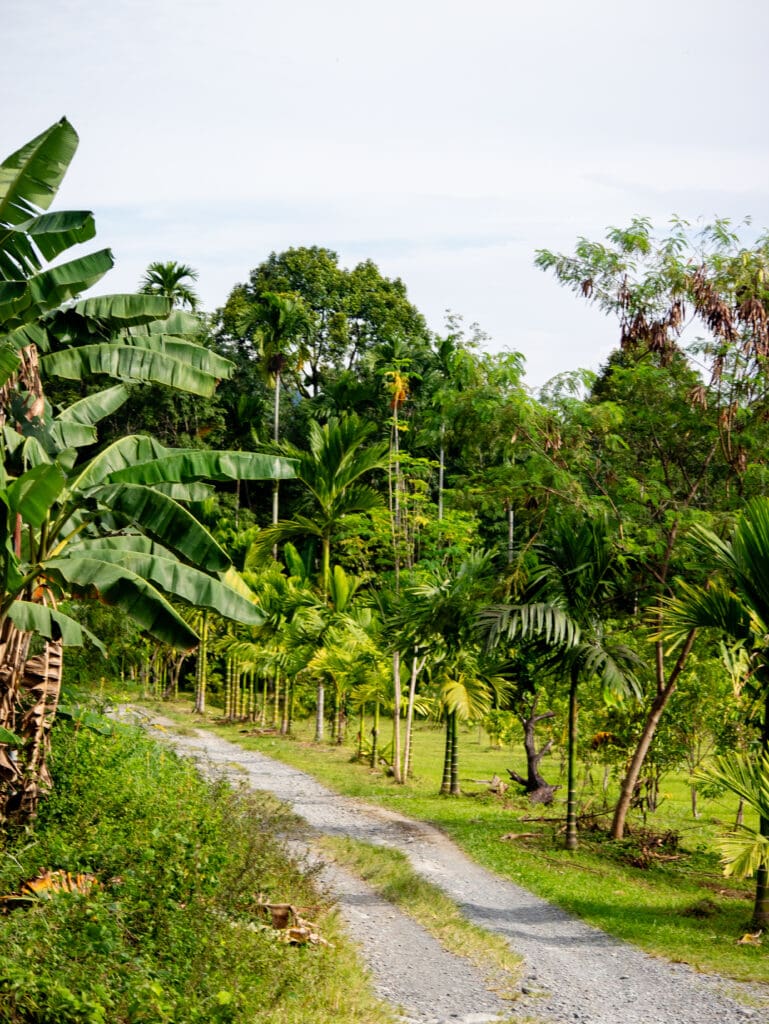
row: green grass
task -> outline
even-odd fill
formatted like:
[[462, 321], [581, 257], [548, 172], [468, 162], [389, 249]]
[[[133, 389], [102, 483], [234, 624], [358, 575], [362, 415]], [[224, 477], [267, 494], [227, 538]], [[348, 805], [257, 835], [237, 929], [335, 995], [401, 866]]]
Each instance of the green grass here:
[[[607, 839], [608, 815], [594, 817], [595, 830], [581, 832], [579, 851], [568, 853], [561, 848], [562, 800], [549, 808], [533, 807], [512, 789], [502, 798], [490, 794], [483, 782], [496, 773], [503, 777], [507, 766], [522, 768], [522, 756], [508, 750], [490, 749], [486, 736], [476, 729], [464, 730], [460, 739], [460, 769], [463, 793], [458, 799], [436, 795], [440, 784], [443, 731], [425, 724], [418, 727], [414, 759], [415, 779], [406, 786], [396, 786], [388, 775], [351, 761], [351, 747], [311, 743], [311, 723], [298, 723], [293, 740], [274, 735], [250, 735], [243, 726], [220, 726], [209, 716], [202, 724], [248, 748], [257, 749], [307, 771], [332, 788], [430, 822], [442, 829], [477, 861], [612, 934], [657, 955], [738, 980], [769, 982], [769, 960], [765, 948], [736, 944], [748, 927], [752, 909], [752, 881], [738, 882], [723, 878], [715, 845], [716, 834], [734, 820], [736, 809], [729, 800], [701, 801], [701, 819], [692, 820], [685, 776], [670, 776], [664, 783], [660, 808], [645, 824], [632, 818], [628, 840], [618, 843]], [[643, 847], [671, 830], [681, 837], [677, 848], [651, 845], [646, 867], [635, 866], [644, 859]], [[603, 798], [584, 789], [580, 797], [591, 813], [601, 812]], [[557, 761], [544, 762], [543, 773], [551, 782], [560, 782]], [[506, 841], [501, 837], [510, 832], [535, 832], [537, 837]], [[179, 717], [182, 722], [190, 723], [188, 704]], [[165, 704], [156, 706], [166, 714], [171, 709]], [[617, 794], [608, 792], [609, 806]]]
[[93, 873], [98, 883], [89, 892], [63, 892], [0, 915], [0, 1023], [55, 1021], [59, 1024], [243, 1024], [256, 1020], [268, 1024], [304, 1024], [308, 1020], [325, 1024], [390, 1024], [393, 1014], [375, 998], [355, 952], [327, 906], [311, 913], [328, 945], [288, 946], [264, 920], [259, 900], [315, 907], [320, 902], [310, 874], [288, 858], [272, 837], [292, 824], [279, 802], [203, 783], [192, 766], [133, 729], [118, 728], [112, 736], [58, 726], [51, 761], [56, 786], [33, 830], [0, 832], [0, 894], [16, 893], [42, 870]]
[[412, 869], [406, 856], [399, 851], [348, 839], [324, 836], [319, 844], [329, 858], [348, 867], [390, 902], [398, 906], [431, 933], [448, 951], [467, 959], [483, 972], [490, 988], [503, 998], [512, 999], [516, 997], [520, 973], [521, 958], [513, 954], [505, 940], [469, 922], [461, 913], [455, 903], [434, 885], [424, 880]]

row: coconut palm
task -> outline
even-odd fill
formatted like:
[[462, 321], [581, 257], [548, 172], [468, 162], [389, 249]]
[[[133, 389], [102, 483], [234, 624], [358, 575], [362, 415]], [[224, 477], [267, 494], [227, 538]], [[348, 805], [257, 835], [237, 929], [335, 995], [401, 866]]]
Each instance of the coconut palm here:
[[[692, 532], [692, 537], [718, 574], [706, 588], [699, 588], [680, 583], [677, 596], [664, 602], [665, 640], [680, 641], [693, 629], [707, 628], [716, 630], [738, 642], [747, 655], [751, 671], [751, 683], [763, 700], [763, 719], [761, 735], [762, 757], [769, 755], [769, 499], [759, 498], [748, 503], [728, 540], [722, 540], [710, 530], [697, 526]], [[756, 868], [757, 881], [754, 914], [756, 927], [769, 927], [769, 865], [764, 859]], [[760, 823], [760, 835], [769, 839], [769, 808], [763, 807]]]
[[193, 287], [198, 278], [198, 272], [188, 265], [174, 261], [155, 261], [148, 266], [140, 282], [139, 291], [144, 294], [161, 296], [169, 300], [174, 308], [185, 309], [196, 312], [200, 305], [200, 299]]
[[616, 566], [608, 524], [603, 518], [577, 522], [562, 519], [555, 528], [550, 539], [536, 546], [540, 571], [526, 601], [512, 605], [489, 607], [482, 618], [491, 646], [502, 637], [540, 637], [552, 648], [551, 667], [563, 673], [568, 680], [569, 699], [566, 849], [577, 849], [576, 797], [576, 757], [578, 726], [578, 689], [580, 682], [592, 677], [599, 679], [606, 690], [619, 695], [639, 692], [635, 672], [640, 663], [638, 656], [625, 645], [612, 643], [604, 621], [616, 587]]

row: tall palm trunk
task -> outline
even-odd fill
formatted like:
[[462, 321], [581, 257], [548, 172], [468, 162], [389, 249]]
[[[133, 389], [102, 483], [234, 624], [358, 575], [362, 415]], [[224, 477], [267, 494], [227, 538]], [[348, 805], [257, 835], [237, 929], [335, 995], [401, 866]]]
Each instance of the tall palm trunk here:
[[317, 686], [315, 742], [318, 743], [323, 742], [324, 738], [325, 710], [325, 689], [323, 681], [319, 681]]
[[452, 734], [450, 768], [450, 795], [457, 796], [461, 794], [458, 775], [458, 715], [455, 709], [451, 714], [451, 730]]
[[424, 665], [424, 660], [419, 664], [416, 654], [412, 660], [406, 718], [406, 723], [403, 765], [403, 781], [405, 782], [411, 774], [413, 742], [412, 740], [414, 708], [418, 673]]
[[[278, 369], [275, 374], [275, 388], [273, 418], [273, 440], [276, 445], [279, 441], [280, 411], [280, 389], [281, 379], [280, 372]], [[272, 499], [272, 521], [273, 525], [277, 524], [279, 520], [279, 482], [276, 478], [273, 482]], [[277, 543], [273, 546], [273, 558], [277, 560], [278, 548]]]
[[446, 712], [446, 729], [442, 780], [440, 790], [440, 794], [449, 794], [451, 787], [451, 768], [453, 756], [454, 736], [452, 726], [452, 720], [453, 712]]
[[200, 633], [200, 642], [198, 650], [198, 661], [196, 675], [196, 689], [195, 702], [193, 712], [199, 714], [204, 714], [206, 707], [208, 640], [208, 610], [203, 610]]
[[[769, 928], [769, 869], [765, 861], [758, 869], [756, 873], [756, 890], [752, 923], [754, 928], [761, 929]], [[769, 689], [767, 676], [769, 673], [762, 671], [759, 677], [764, 689], [764, 714], [762, 726], [761, 746], [763, 758], [769, 757]], [[769, 819], [763, 816], [759, 820], [759, 829], [761, 836], [769, 839]]]
[[401, 783], [403, 779], [401, 756], [401, 684], [400, 669], [401, 659], [400, 652], [396, 650], [393, 655], [394, 710], [393, 715], [393, 778], [396, 783]]
[[565, 849], [570, 850], [575, 850], [578, 844], [576, 814], [576, 764], [578, 717], [577, 689], [579, 677], [579, 667], [575, 664], [571, 667], [569, 697], [568, 736], [567, 807]]
[[371, 736], [372, 740], [371, 744], [370, 765], [372, 769], [376, 768], [378, 761], [378, 743], [379, 731], [380, 709], [380, 703], [377, 699], [374, 706], [374, 714], [373, 723], [371, 731]]

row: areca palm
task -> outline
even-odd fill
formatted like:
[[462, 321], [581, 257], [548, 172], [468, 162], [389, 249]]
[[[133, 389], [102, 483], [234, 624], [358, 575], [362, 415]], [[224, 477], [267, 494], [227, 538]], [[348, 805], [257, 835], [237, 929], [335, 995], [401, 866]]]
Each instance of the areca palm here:
[[172, 261], [155, 261], [149, 265], [139, 285], [140, 292], [151, 295], [159, 295], [171, 301], [173, 307], [185, 309], [195, 312], [200, 304], [200, 300], [193, 286], [198, 278], [198, 273], [189, 265]]
[[[748, 657], [753, 685], [763, 699], [763, 718], [761, 734], [762, 757], [769, 755], [769, 500], [762, 498], [749, 502], [728, 540], [723, 540], [711, 531], [701, 527], [692, 530], [692, 537], [718, 574], [704, 590], [681, 583], [677, 596], [664, 603], [665, 625], [665, 639], [679, 641], [694, 629], [707, 628], [716, 630], [738, 642]], [[769, 862], [765, 859], [758, 866], [754, 917], [757, 928], [769, 926]], [[760, 836], [769, 839], [769, 807], [761, 805]]]
[[332, 542], [347, 516], [372, 511], [383, 506], [381, 495], [367, 482], [367, 478], [387, 465], [387, 443], [371, 442], [374, 426], [363, 422], [353, 413], [339, 419], [333, 418], [322, 426], [314, 421], [310, 424], [309, 451], [285, 442], [270, 449], [292, 461], [296, 477], [305, 486], [311, 505], [307, 515], [298, 513], [290, 520], [283, 520], [263, 530], [257, 543], [260, 547], [269, 549], [275, 544], [299, 538], [315, 537], [321, 542], [321, 581], [324, 594], [329, 592]]
[[457, 721], [485, 713], [490, 705], [491, 690], [479, 664], [481, 654], [473, 634], [479, 607], [488, 590], [492, 570], [490, 553], [472, 552], [454, 571], [436, 572], [426, 582], [409, 587], [406, 592], [409, 626], [412, 637], [418, 637], [427, 653], [431, 676], [438, 685], [446, 720], [446, 740], [442, 791], [457, 795], [459, 791], [457, 760]]
[[561, 521], [549, 541], [536, 546], [541, 571], [531, 591], [530, 600], [512, 605], [491, 607], [484, 612], [483, 619], [492, 645], [502, 637], [540, 637], [551, 649], [551, 666], [567, 676], [569, 699], [566, 849], [577, 849], [576, 797], [576, 757], [578, 726], [578, 688], [581, 681], [593, 677], [600, 680], [605, 690], [621, 695], [639, 692], [635, 672], [640, 663], [638, 656], [625, 645], [612, 642], [606, 628], [604, 617], [615, 590], [616, 576], [615, 562], [608, 525], [604, 519], [577, 522]]
[[[263, 375], [274, 391], [273, 430], [273, 443], [278, 444], [280, 437], [280, 400], [281, 382], [284, 372], [291, 367], [292, 356], [300, 364], [305, 353], [299, 341], [311, 327], [311, 314], [297, 294], [265, 292], [245, 316], [241, 325], [243, 329], [254, 334], [258, 347]], [[276, 480], [273, 486], [273, 525], [279, 520], [279, 488]]]

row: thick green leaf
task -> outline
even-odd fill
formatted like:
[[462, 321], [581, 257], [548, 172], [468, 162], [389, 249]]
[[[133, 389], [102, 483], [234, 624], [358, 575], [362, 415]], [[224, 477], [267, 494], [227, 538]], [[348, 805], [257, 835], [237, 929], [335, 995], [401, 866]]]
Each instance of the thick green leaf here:
[[196, 634], [176, 612], [157, 589], [148, 582], [125, 567], [91, 558], [67, 557], [52, 559], [45, 564], [45, 569], [58, 575], [83, 596], [96, 596], [106, 604], [118, 607], [156, 638], [175, 646], [187, 649], [194, 647], [198, 641]]
[[130, 466], [112, 473], [109, 478], [111, 482], [135, 482], [147, 485], [170, 482], [181, 482], [197, 479], [224, 480], [257, 480], [294, 478], [294, 465], [288, 460], [273, 456], [239, 451], [222, 452], [188, 449], [178, 451], [168, 450], [168, 454], [154, 460]]
[[58, 416], [57, 420], [88, 425], [94, 425], [107, 416], [111, 415], [123, 405], [129, 396], [128, 388], [121, 383], [88, 396], [67, 406]]
[[110, 510], [124, 516], [142, 531], [168, 547], [190, 563], [208, 571], [225, 571], [230, 565], [230, 559], [207, 530], [185, 509], [172, 499], [152, 488], [139, 485], [122, 483], [104, 487], [97, 492], [97, 499]]
[[17, 600], [10, 607], [8, 614], [18, 629], [27, 632], [34, 632], [48, 639], [61, 641], [66, 646], [81, 646], [83, 642], [83, 634], [80, 624], [74, 619], [60, 611], [41, 604]]
[[211, 485], [197, 481], [186, 483], [160, 483], [154, 485], [155, 489], [179, 502], [192, 503], [199, 503], [208, 500], [215, 492], [215, 488]]
[[212, 609], [224, 616], [245, 624], [258, 626], [263, 624], [265, 616], [253, 602], [253, 595], [246, 597], [218, 579], [182, 563], [172, 557], [121, 549], [115, 546], [101, 547], [96, 543], [87, 547], [88, 557], [121, 565], [129, 569], [138, 576], [149, 581], [165, 593], [181, 599], [195, 606]]
[[48, 311], [56, 308], [66, 301], [73, 298], [99, 281], [114, 265], [114, 259], [110, 250], [104, 249], [62, 264], [51, 267], [29, 279], [29, 287], [32, 300], [37, 313]]
[[147, 435], [128, 435], [110, 445], [88, 463], [70, 487], [70, 492], [85, 491], [101, 484], [118, 471], [138, 463], [147, 462], [166, 455], [167, 450], [158, 442]]
[[98, 435], [95, 427], [72, 422], [57, 420], [50, 425], [49, 434], [51, 442], [57, 450], [82, 447], [95, 444], [98, 439]]
[[15, 280], [0, 281], [0, 326], [5, 325], [14, 326], [13, 321], [29, 308], [32, 302], [32, 297], [26, 282]]
[[96, 296], [77, 302], [74, 307], [75, 311], [85, 317], [111, 322], [116, 326], [125, 327], [136, 325], [148, 324], [158, 320], [165, 321], [171, 309], [171, 301], [163, 296], [136, 293]]
[[0, 386], [6, 383], [10, 377], [14, 374], [20, 365], [20, 360], [11, 345], [5, 343], [0, 345]]
[[20, 746], [24, 744], [24, 739], [13, 732], [3, 727], [0, 727], [0, 743], [9, 746]]
[[7, 490], [8, 502], [12, 512], [20, 515], [23, 521], [38, 529], [44, 522], [66, 482], [64, 475], [58, 465], [39, 465], [29, 470], [11, 484]]
[[78, 145], [78, 137], [71, 125], [63, 118], [5, 159], [0, 167], [0, 222], [18, 224], [40, 211], [48, 209], [56, 193]]
[[61, 211], [44, 214], [19, 226], [19, 230], [26, 230], [46, 260], [53, 260], [71, 246], [91, 240], [96, 234], [94, 217], [90, 211]]
[[163, 353], [220, 379], [229, 379], [235, 367], [231, 361], [195, 342], [164, 334], [152, 334], [136, 335], [132, 333], [121, 335], [120, 344]]
[[163, 353], [117, 344], [106, 343], [68, 348], [43, 356], [40, 361], [41, 369], [47, 374], [80, 381], [87, 374], [105, 374], [121, 380], [150, 382], [167, 385], [181, 391], [209, 398], [216, 388], [216, 378]]

